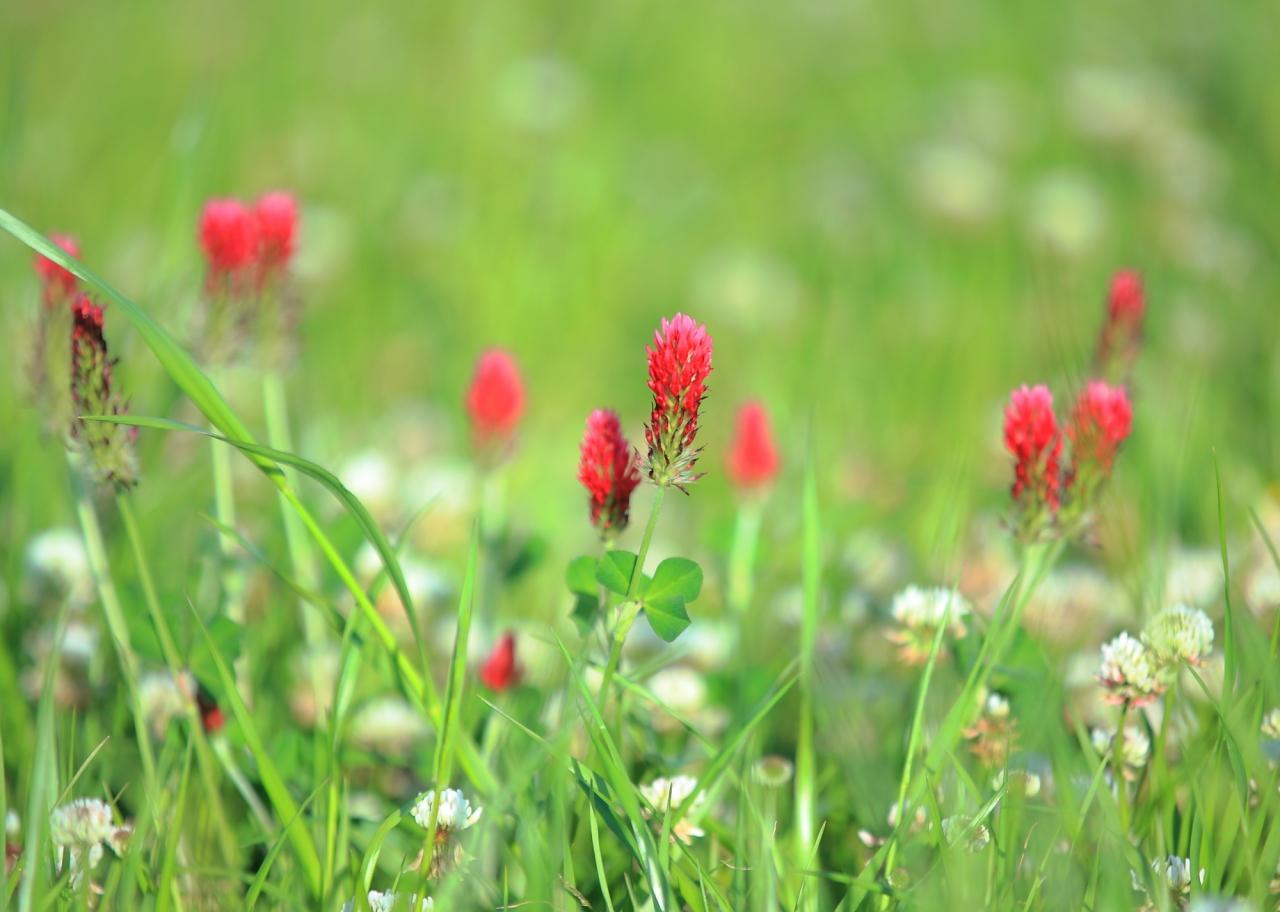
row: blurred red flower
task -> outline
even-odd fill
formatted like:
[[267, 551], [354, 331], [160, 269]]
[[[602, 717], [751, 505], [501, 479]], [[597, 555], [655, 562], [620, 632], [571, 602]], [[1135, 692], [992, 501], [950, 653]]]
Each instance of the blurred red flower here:
[[578, 478], [590, 495], [591, 522], [605, 535], [615, 534], [625, 528], [629, 520], [629, 508], [631, 496], [641, 479], [637, 465], [637, 455], [623, 434], [618, 416], [613, 410], [601, 409], [592, 412], [588, 419], [581, 445]]
[[[43, 255], [37, 255], [34, 262], [34, 267], [42, 283], [43, 289], [43, 298], [46, 305], [50, 306], [74, 294], [77, 287], [77, 279], [72, 273]], [[49, 240], [72, 256], [78, 259], [80, 255], [78, 243], [72, 236], [61, 234], [49, 235]]]
[[753, 490], [765, 487], [776, 477], [779, 467], [779, 457], [773, 436], [768, 415], [763, 405], [757, 401], [745, 403], [738, 411], [735, 435], [728, 455], [728, 468], [731, 479], [740, 489]]
[[510, 436], [524, 411], [525, 399], [524, 387], [514, 358], [506, 350], [490, 349], [482, 354], [478, 360], [465, 403], [477, 440], [482, 443], [499, 441]]
[[1051, 513], [1059, 507], [1059, 464], [1062, 442], [1053, 408], [1052, 395], [1045, 385], [1028, 387], [1024, 385], [1013, 392], [1005, 412], [1004, 439], [1006, 448], [1015, 459], [1015, 478], [1012, 490], [1013, 499], [1033, 509], [1047, 507]]
[[1114, 387], [1102, 381], [1090, 381], [1081, 392], [1074, 405], [1067, 433], [1072, 443], [1073, 479], [1085, 463], [1095, 466], [1105, 475], [1110, 471], [1116, 453], [1120, 445], [1130, 434], [1132, 427], [1132, 407], [1124, 387]]
[[208, 281], [210, 286], [235, 280], [255, 262], [259, 247], [258, 222], [253, 212], [243, 203], [234, 199], [214, 199], [206, 203], [199, 220], [199, 242], [208, 266]]
[[298, 206], [293, 196], [285, 192], [276, 191], [265, 194], [257, 202], [254, 209], [259, 245], [258, 258], [260, 268], [265, 275], [274, 274], [286, 268], [295, 250], [298, 224]]
[[502, 692], [518, 683], [521, 676], [520, 670], [516, 662], [516, 642], [514, 633], [506, 633], [499, 640], [481, 668], [480, 677], [485, 686], [496, 692]]

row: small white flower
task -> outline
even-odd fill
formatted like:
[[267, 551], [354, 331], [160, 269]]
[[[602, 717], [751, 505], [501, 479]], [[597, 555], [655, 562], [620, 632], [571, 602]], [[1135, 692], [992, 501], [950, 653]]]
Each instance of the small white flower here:
[[111, 808], [104, 802], [95, 798], [78, 798], [53, 810], [50, 819], [50, 836], [58, 847], [87, 848], [98, 844], [108, 839], [115, 828]]
[[1280, 706], [1269, 711], [1264, 717], [1262, 721], [1261, 730], [1263, 735], [1272, 740], [1280, 740]]
[[1151, 619], [1143, 635], [1143, 640], [1159, 662], [1168, 665], [1183, 662], [1198, 666], [1211, 654], [1214, 641], [1214, 630], [1212, 622], [1203, 611], [1180, 604], [1159, 613]]
[[[676, 812], [697, 786], [697, 781], [690, 776], [681, 775], [670, 778], [660, 777], [647, 784], [640, 786], [640, 792], [661, 818], [669, 812]], [[693, 839], [705, 835], [704, 831], [688, 819], [673, 820], [671, 831], [673, 836], [688, 845]], [[692, 814], [705, 803], [705, 793], [700, 793], [688, 811]]]
[[997, 692], [992, 692], [987, 697], [984, 706], [984, 711], [985, 715], [992, 719], [1000, 720], [1007, 719], [1010, 714], [1010, 704], [1007, 697]]
[[350, 735], [354, 743], [366, 750], [391, 755], [404, 755], [428, 736], [429, 729], [422, 717], [403, 698], [393, 695], [384, 695], [372, 699], [363, 704], [354, 714], [350, 724]]
[[[1171, 891], [1185, 895], [1189, 893], [1193, 883], [1192, 866], [1189, 858], [1185, 858], [1170, 854], [1166, 859], [1153, 859], [1152, 868], [1157, 874], [1162, 876], [1166, 884]], [[1203, 885], [1206, 873], [1202, 868], [1199, 872], [1199, 883]]]
[[195, 691], [191, 681], [177, 682], [168, 671], [145, 673], [138, 682], [138, 697], [143, 713], [151, 730], [158, 738], [162, 738], [171, 721], [184, 713], [191, 700], [190, 694]]
[[[1140, 769], [1146, 765], [1150, 755], [1151, 745], [1149, 737], [1140, 727], [1131, 725], [1125, 727], [1120, 750], [1120, 759], [1123, 765], [1135, 770]], [[1112, 755], [1112, 749], [1115, 739], [1115, 730], [1096, 728], [1091, 731], [1091, 743], [1100, 756], [1109, 760]]]
[[[400, 895], [390, 891], [385, 892], [374, 890], [370, 890], [367, 896], [370, 909], [374, 912], [391, 912], [397, 908], [396, 904], [401, 901]], [[429, 912], [434, 909], [434, 901], [431, 897], [420, 900], [418, 907], [419, 912]], [[353, 912], [355, 906], [354, 901], [348, 901], [342, 908], [342, 912]], [[408, 908], [412, 908], [412, 898], [410, 898]]]
[[1128, 702], [1138, 705], [1153, 700], [1163, 689], [1150, 653], [1143, 643], [1125, 632], [1101, 647], [1101, 664], [1098, 676], [1103, 686], [1110, 691], [1114, 700], [1118, 702]]
[[59, 527], [42, 532], [29, 542], [24, 557], [26, 576], [25, 584], [27, 597], [35, 601], [65, 599], [77, 604], [86, 604], [92, 600], [94, 587], [87, 556], [81, 536], [74, 529]]
[[5, 835], [7, 839], [16, 841], [21, 831], [21, 821], [19, 815], [14, 809], [11, 808], [6, 811], [5, 820]]
[[939, 587], [925, 588], [912, 585], [895, 595], [891, 609], [893, 618], [900, 624], [912, 630], [926, 629], [934, 630], [946, 620], [955, 636], [964, 636], [964, 619], [970, 614], [970, 606], [967, 599], [956, 590]]
[[[467, 829], [479, 820], [483, 808], [473, 808], [461, 790], [453, 789], [442, 789], [440, 793], [439, 811], [436, 815], [436, 829], [447, 833]], [[435, 791], [429, 791], [419, 796], [412, 809], [412, 815], [419, 825], [425, 829], [430, 826], [435, 799]]]

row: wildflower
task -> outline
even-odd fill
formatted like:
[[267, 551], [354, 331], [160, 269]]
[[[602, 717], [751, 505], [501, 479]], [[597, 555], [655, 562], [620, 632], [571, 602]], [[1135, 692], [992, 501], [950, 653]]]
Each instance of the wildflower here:
[[466, 407], [471, 420], [476, 441], [483, 447], [504, 442], [510, 438], [524, 410], [525, 396], [523, 384], [515, 361], [509, 353], [500, 349], [490, 349], [482, 354], [477, 361], [472, 381], [466, 396]]
[[202, 687], [197, 686], [195, 695], [202, 728], [206, 734], [215, 735], [221, 732], [225, 725], [225, 714], [211, 693]]
[[1101, 665], [1098, 676], [1100, 682], [1109, 692], [1108, 701], [1118, 703], [1122, 702], [1137, 706], [1153, 701], [1164, 689], [1158, 675], [1158, 669], [1149, 650], [1143, 643], [1125, 632], [1101, 647]]
[[1062, 443], [1050, 391], [1043, 385], [1028, 387], [1024, 385], [1013, 392], [1005, 412], [1004, 439], [1006, 448], [1015, 459], [1015, 478], [1012, 488], [1012, 497], [1021, 507], [1029, 522], [1034, 524], [1055, 514], [1060, 504], [1060, 490], [1059, 465]]
[[214, 199], [206, 203], [200, 217], [198, 230], [199, 242], [207, 263], [207, 287], [211, 292], [236, 293], [245, 291], [244, 282], [256, 260], [259, 249], [258, 220], [253, 212], [240, 201], [233, 199]]
[[1072, 443], [1072, 463], [1067, 475], [1066, 486], [1076, 501], [1087, 507], [1099, 486], [1109, 477], [1114, 459], [1120, 445], [1130, 434], [1132, 427], [1132, 408], [1124, 387], [1113, 387], [1102, 381], [1090, 381], [1080, 394], [1074, 405], [1067, 434]]
[[105, 339], [103, 309], [81, 293], [72, 303], [73, 324], [71, 332], [71, 392], [76, 415], [72, 425], [72, 437], [83, 445], [91, 460], [98, 479], [124, 489], [137, 483], [138, 473], [133, 445], [137, 429], [104, 422], [84, 422], [82, 415], [123, 415], [127, 407], [112, 384], [112, 370], [116, 362], [110, 356]]
[[712, 341], [705, 327], [681, 312], [672, 318], [662, 320], [652, 348], [647, 348], [649, 378], [648, 385], [653, 397], [652, 412], [644, 433], [648, 449], [647, 471], [651, 480], [661, 486], [672, 485], [682, 488], [701, 477], [692, 472], [701, 450], [692, 448], [697, 434], [700, 406], [706, 394], [706, 380], [712, 368]]
[[[77, 279], [71, 272], [43, 255], [37, 255], [34, 262], [34, 268], [42, 283], [43, 299], [45, 306], [51, 308], [69, 299], [75, 294], [77, 287]], [[74, 258], [81, 257], [77, 241], [69, 235], [54, 234], [49, 236], [49, 240]]]
[[514, 633], [506, 633], [498, 642], [482, 666], [480, 676], [486, 687], [497, 692], [502, 692], [517, 684], [521, 677], [521, 672], [516, 662], [516, 641]]
[[280, 274], [286, 269], [295, 250], [298, 221], [297, 204], [293, 196], [287, 193], [277, 191], [263, 195], [255, 205], [253, 213], [256, 225], [256, 234], [258, 243], [257, 258], [259, 269], [263, 277], [269, 279]]
[[[1151, 745], [1150, 739], [1140, 726], [1133, 725], [1125, 727], [1120, 744], [1119, 760], [1126, 780], [1133, 780], [1146, 765], [1150, 757]], [[1093, 728], [1090, 733], [1090, 741], [1095, 751], [1109, 763], [1112, 759], [1116, 737], [1115, 731], [1103, 728]]]
[[[473, 808], [461, 790], [448, 788], [439, 791], [439, 809], [435, 816], [436, 831], [455, 832], [467, 829], [477, 822], [483, 812], [482, 808]], [[413, 807], [411, 813], [416, 822], [425, 829], [430, 827], [432, 815], [436, 800], [436, 792], [429, 791], [420, 795]]]
[[472, 826], [481, 816], [482, 808], [473, 808], [463, 793], [456, 789], [444, 789], [439, 792], [439, 802], [437, 807], [435, 792], [428, 792], [419, 796], [411, 811], [413, 818], [422, 828], [430, 830], [434, 810], [435, 826], [434, 834], [430, 837], [431, 855], [429, 866], [429, 877], [437, 878], [452, 871], [461, 863], [463, 856], [462, 846], [455, 839], [456, 834]]
[[773, 437], [767, 412], [760, 402], [749, 402], [741, 407], [737, 416], [736, 432], [731, 447], [728, 459], [728, 467], [730, 478], [738, 488], [744, 491], [757, 491], [768, 486], [776, 476], [779, 468], [779, 457]]
[[976, 722], [963, 732], [969, 743], [969, 750], [984, 763], [992, 767], [1001, 767], [1005, 765], [1017, 739], [1017, 721], [1012, 718], [1009, 701], [1004, 695], [993, 692], [986, 697], [981, 714]]
[[[79, 798], [56, 808], [50, 815], [50, 837], [59, 851], [59, 869], [61, 865], [63, 849], [68, 852], [74, 883], [78, 883], [85, 870], [95, 868], [103, 856], [103, 843], [109, 844], [116, 854], [121, 854], [132, 827], [119, 828], [115, 825], [111, 808], [104, 802], [95, 798]], [[125, 830], [123, 835], [117, 833], [121, 829]]]
[[70, 528], [58, 527], [41, 532], [30, 540], [24, 553], [24, 598], [34, 602], [61, 603], [64, 599], [76, 604], [85, 604], [93, 599], [94, 584], [82, 538], [78, 532]]
[[1141, 277], [1135, 270], [1120, 270], [1113, 276], [1108, 294], [1106, 320], [1099, 336], [1095, 359], [1096, 368], [1105, 376], [1123, 380], [1131, 370], [1140, 348], [1145, 306], [1145, 295]]
[[172, 720], [182, 715], [190, 703], [193, 682], [189, 678], [179, 682], [168, 671], [143, 674], [138, 683], [138, 699], [149, 727], [157, 739], [162, 739]]
[[946, 623], [949, 633], [956, 638], [964, 637], [966, 631], [964, 620], [972, 612], [968, 600], [953, 588], [924, 588], [912, 585], [899, 592], [893, 599], [891, 614], [900, 628], [889, 633], [889, 639], [898, 645], [900, 659], [908, 665], [919, 665], [926, 661], [931, 651], [934, 637], [940, 626]]
[[[1180, 857], [1176, 855], [1170, 855], [1163, 859], [1152, 860], [1151, 868], [1175, 898], [1184, 898], [1189, 896], [1193, 883], [1193, 869], [1189, 858]], [[1202, 868], [1199, 872], [1199, 884], [1204, 885], [1206, 871]], [[1134, 875], [1135, 888], [1142, 889]]]
[[794, 774], [794, 765], [787, 758], [775, 755], [769, 755], [760, 758], [752, 767], [753, 777], [757, 783], [766, 788], [777, 789], [784, 788], [791, 780]]
[[1262, 720], [1261, 730], [1263, 735], [1272, 740], [1280, 740], [1280, 707], [1271, 709]]
[[581, 445], [578, 478], [590, 495], [591, 520], [604, 536], [612, 536], [622, 531], [628, 523], [631, 495], [641, 480], [637, 464], [637, 455], [622, 433], [619, 418], [613, 410], [594, 410], [588, 418]]
[[424, 739], [430, 731], [421, 716], [402, 698], [391, 694], [371, 699], [362, 705], [351, 720], [350, 733], [353, 742], [362, 749], [386, 755], [405, 755]]
[[1214, 641], [1214, 630], [1212, 622], [1203, 611], [1180, 604], [1161, 612], [1150, 620], [1142, 636], [1143, 641], [1154, 657], [1161, 665], [1170, 666], [1183, 663], [1199, 666], [1211, 655]]
[[[673, 814], [677, 812], [697, 787], [697, 781], [691, 777], [682, 775], [670, 778], [660, 777], [647, 784], [640, 786], [640, 793], [660, 818], [665, 818], [668, 813]], [[672, 819], [671, 826], [672, 837], [687, 845], [692, 843], [693, 839], [705, 835], [704, 831], [688, 818]], [[705, 793], [699, 793], [689, 810], [690, 815], [694, 813], [705, 803]]]
[[[420, 899], [415, 895], [405, 896], [389, 891], [385, 892], [372, 890], [367, 893], [368, 904], [372, 912], [390, 912], [401, 909], [413, 909], [416, 901], [419, 912], [429, 912], [434, 909], [434, 900], [428, 897]], [[353, 901], [348, 901], [342, 908], [342, 912], [353, 912], [355, 905]]]
[[721, 706], [709, 701], [705, 673], [682, 664], [664, 668], [653, 675], [647, 682], [649, 689], [660, 705], [654, 708], [653, 721], [655, 729], [664, 732], [682, 731], [686, 724], [692, 724], [705, 734], [712, 735], [722, 730], [729, 720]]

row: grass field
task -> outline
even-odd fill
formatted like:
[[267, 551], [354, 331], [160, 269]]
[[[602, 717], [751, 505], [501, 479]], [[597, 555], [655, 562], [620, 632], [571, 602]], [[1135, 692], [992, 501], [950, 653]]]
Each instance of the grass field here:
[[[18, 3], [0, 6], [0, 813], [7, 821], [0, 909], [334, 909], [396, 908], [609, 910], [1278, 909], [1280, 900], [1280, 369], [1276, 361], [1280, 40], [1265, 4], [748, 2], [737, 4], [308, 4]], [[1040, 397], [1022, 385], [1052, 390], [1057, 423], [1046, 427]], [[1140, 297], [1111, 284], [1124, 269], [1141, 274]], [[767, 427], [742, 419], [744, 403], [761, 405]], [[74, 235], [76, 260], [46, 239]]]

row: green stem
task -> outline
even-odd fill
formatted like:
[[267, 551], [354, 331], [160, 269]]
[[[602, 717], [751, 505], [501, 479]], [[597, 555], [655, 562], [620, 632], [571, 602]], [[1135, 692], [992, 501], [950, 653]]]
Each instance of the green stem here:
[[1117, 729], [1111, 745], [1113, 773], [1116, 785], [1116, 796], [1119, 807], [1122, 828], [1125, 840], [1129, 839], [1130, 817], [1128, 787], [1124, 772], [1125, 761], [1123, 755], [1125, 728], [1129, 711], [1129, 702], [1125, 701], [1121, 708]]
[[639, 613], [641, 607], [636, 597], [643, 574], [643, 566], [650, 547], [667, 487], [660, 484], [657, 489], [628, 586], [625, 598], [615, 630], [608, 660], [602, 680], [597, 703], [602, 709], [605, 704], [612, 680], [617, 671], [626, 638]]
[[153, 801], [159, 800], [158, 782], [150, 733], [138, 691], [139, 663], [133, 648], [122, 606], [110, 572], [109, 564], [98, 518], [88, 490], [74, 461], [69, 459], [77, 515], [85, 543], [87, 557], [103, 609], [109, 633], [112, 639], [132, 706], [135, 730], [148, 794]]
[[[175, 683], [181, 687], [183, 671], [183, 663], [167, 620], [160, 604], [130, 495], [126, 492], [117, 492], [117, 508], [128, 538], [143, 591], [144, 601], [157, 636], [167, 668]], [[214, 775], [215, 767], [210, 746], [193, 700], [184, 701], [184, 712], [194, 746], [205, 795], [209, 800], [220, 850], [225, 861], [233, 865], [237, 863], [239, 856], [236, 840], [227, 816], [219, 785]]]

